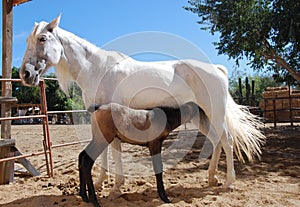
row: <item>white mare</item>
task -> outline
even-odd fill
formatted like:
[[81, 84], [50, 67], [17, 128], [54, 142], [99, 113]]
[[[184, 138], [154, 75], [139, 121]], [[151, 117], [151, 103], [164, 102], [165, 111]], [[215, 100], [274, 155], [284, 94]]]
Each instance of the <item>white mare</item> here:
[[[148, 109], [161, 106], [168, 107], [177, 107], [188, 102], [194, 102], [204, 111], [206, 116], [200, 118], [199, 130], [211, 140], [214, 149], [208, 171], [209, 185], [216, 185], [218, 181], [215, 175], [222, 146], [226, 154], [227, 175], [224, 187], [228, 189], [235, 179], [235, 174], [233, 162], [233, 148], [239, 159], [243, 161], [242, 150], [250, 160], [261, 153], [260, 148], [265, 136], [258, 130], [263, 124], [245, 108], [235, 103], [228, 92], [228, 81], [226, 67], [192, 60], [179, 60], [159, 62], [143, 62], [137, 61], [119, 52], [103, 50], [69, 32], [58, 27], [60, 16], [49, 23], [43, 22], [36, 23], [32, 32], [27, 39], [27, 46], [20, 72], [20, 76], [24, 84], [30, 86], [37, 85], [40, 77], [49, 67], [53, 66], [61, 88], [67, 93], [70, 81], [76, 81], [82, 90], [85, 106], [89, 107], [92, 103], [105, 104], [113, 102], [139, 109]], [[123, 183], [121, 158], [119, 154], [114, 156], [117, 168], [117, 182]], [[93, 132], [93, 141], [86, 148], [95, 150], [102, 146], [90, 146], [98, 144], [96, 140], [101, 138], [101, 134]], [[103, 149], [89, 154], [94, 161]], [[114, 143], [116, 149], [121, 150], [120, 143]], [[107, 163], [104, 157], [102, 163]]]

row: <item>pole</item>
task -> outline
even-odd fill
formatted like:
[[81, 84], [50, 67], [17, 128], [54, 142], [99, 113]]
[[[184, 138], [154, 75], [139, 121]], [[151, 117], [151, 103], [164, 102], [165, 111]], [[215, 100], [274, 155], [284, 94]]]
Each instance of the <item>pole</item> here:
[[243, 98], [242, 87], [241, 78], [238, 79], [239, 88], [238, 92], [239, 98], [238, 100], [239, 104], [242, 104]]
[[[13, 24], [13, 0], [2, 0], [2, 26], [3, 24], [2, 33], [2, 77], [5, 78], [11, 78], [12, 72], [12, 48]], [[3, 121], [1, 124], [1, 138], [7, 139], [11, 138], [11, 121]], [[12, 87], [11, 82], [4, 82], [6, 83], [2, 83], [2, 96], [5, 97], [11, 97], [12, 95]], [[11, 115], [11, 103], [3, 103], [1, 106], [1, 117], [10, 117]]]
[[[2, 45], [2, 78], [11, 78], [12, 71], [12, 24], [13, 4], [13, 0], [2, 0]], [[3, 139], [0, 144], [4, 144], [0, 149], [0, 158], [10, 157], [14, 155], [11, 149], [14, 144], [14, 140], [8, 140], [11, 139], [11, 121], [1, 121], [1, 138]], [[6, 163], [1, 163], [0, 168], [0, 184], [5, 184], [13, 182], [14, 176], [14, 160]], [[1, 105], [1, 117], [11, 117], [11, 102], [3, 102]], [[11, 82], [2, 82], [2, 97], [12, 97], [12, 89]], [[5, 142], [12, 142], [6, 146]]]

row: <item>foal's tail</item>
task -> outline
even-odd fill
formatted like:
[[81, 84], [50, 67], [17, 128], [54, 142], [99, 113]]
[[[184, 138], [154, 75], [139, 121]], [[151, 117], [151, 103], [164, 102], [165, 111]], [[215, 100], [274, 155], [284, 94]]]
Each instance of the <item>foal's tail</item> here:
[[236, 104], [230, 95], [228, 95], [227, 105], [226, 112], [226, 121], [228, 126], [229, 134], [233, 137], [234, 143], [234, 147], [235, 153], [240, 161], [245, 162], [243, 157], [242, 152], [243, 151], [249, 160], [252, 161], [253, 157], [256, 156], [260, 157], [262, 144], [264, 144], [266, 137], [261, 133], [260, 129], [264, 126], [259, 117], [256, 116], [250, 113], [247, 107]]

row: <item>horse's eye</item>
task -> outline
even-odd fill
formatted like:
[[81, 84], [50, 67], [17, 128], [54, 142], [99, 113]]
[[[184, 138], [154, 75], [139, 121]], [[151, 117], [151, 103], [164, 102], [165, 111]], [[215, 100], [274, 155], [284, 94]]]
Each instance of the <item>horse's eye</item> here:
[[46, 37], [43, 36], [39, 38], [39, 40], [40, 44], [44, 44], [46, 41]]

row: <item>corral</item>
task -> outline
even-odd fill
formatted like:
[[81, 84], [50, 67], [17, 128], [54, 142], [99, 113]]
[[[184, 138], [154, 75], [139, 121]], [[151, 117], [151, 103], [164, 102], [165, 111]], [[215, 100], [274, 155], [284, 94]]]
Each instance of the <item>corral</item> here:
[[300, 122], [300, 90], [293, 90], [287, 86], [285, 87], [268, 87], [265, 92], [262, 93], [264, 100], [260, 102], [260, 108], [263, 112], [263, 116], [267, 122], [273, 122], [276, 127], [276, 122], [290, 122], [292, 126], [294, 122]]
[[[126, 183], [122, 189], [122, 196], [112, 201], [107, 196], [113, 182], [111, 176], [105, 185], [104, 190], [98, 193], [101, 201], [105, 206], [199, 206], [207, 205], [218, 206], [299, 206], [299, 153], [299, 143], [298, 138], [299, 128], [282, 127], [275, 129], [266, 129], [265, 132], [268, 138], [267, 143], [263, 149], [262, 160], [251, 164], [243, 165], [236, 161], [235, 166], [238, 178], [233, 191], [223, 191], [219, 188], [208, 187], [206, 176], [206, 170], [208, 166], [208, 160], [199, 160], [200, 151], [205, 139], [201, 134], [191, 148], [185, 150], [186, 155], [177, 165], [167, 169], [165, 175], [167, 192], [172, 200], [173, 204], [163, 204], [159, 199], [155, 189], [154, 176], [135, 177], [127, 176]], [[17, 172], [15, 182], [9, 185], [0, 186], [1, 206], [89, 206], [78, 197], [78, 179], [77, 156], [84, 146], [78, 145], [63, 149], [54, 149], [53, 157], [55, 172], [55, 177], [51, 178], [43, 177], [30, 177], [22, 167], [16, 167]], [[38, 149], [43, 153], [41, 141], [43, 131], [41, 125], [18, 125], [12, 126], [11, 137], [15, 138], [18, 146], [22, 152], [29, 153]], [[67, 126], [51, 126], [52, 141], [64, 145], [70, 142], [74, 143], [90, 137], [89, 125], [72, 125]], [[135, 157], [140, 159], [149, 153], [143, 148], [124, 144], [124, 161], [128, 171], [134, 171], [139, 162], [126, 162], [127, 157]], [[164, 144], [165, 151], [173, 142], [179, 139], [188, 139], [195, 131], [185, 131], [179, 135], [173, 134]], [[28, 158], [43, 175], [49, 170], [45, 167], [45, 158], [39, 157]], [[219, 175], [224, 178], [226, 164], [222, 156]], [[93, 174], [95, 179], [99, 175], [97, 166]], [[178, 149], [175, 153], [181, 151]]]
[[[206, 205], [211, 206], [300, 206], [299, 176], [300, 164], [299, 127], [280, 126], [276, 128], [265, 129], [265, 133], [268, 138], [267, 142], [263, 149], [261, 161], [257, 160], [253, 163], [242, 164], [236, 160], [235, 167], [237, 174], [237, 180], [234, 184], [235, 188], [232, 192], [222, 192], [220, 188], [209, 188], [207, 181], [208, 160], [199, 161], [199, 153], [204, 140], [203, 136], [199, 135], [192, 148], [186, 152], [184, 159], [171, 169], [165, 171], [164, 179], [167, 193], [173, 204], [164, 204], [157, 195], [154, 175], [141, 177], [126, 177], [126, 182], [122, 190], [123, 195], [118, 199], [111, 201], [107, 197], [110, 189], [113, 184], [113, 177], [110, 177], [99, 197], [104, 206], [202, 206]], [[92, 206], [83, 202], [78, 195], [79, 177], [78, 179], [77, 156], [84, 146], [78, 144], [70, 147], [53, 149], [54, 170], [55, 178], [33, 177], [20, 172], [15, 176], [15, 183], [0, 186], [0, 206], [12, 207], [31, 206]], [[21, 151], [28, 152], [41, 148], [41, 125], [12, 125], [12, 133]], [[90, 125], [49, 125], [53, 142], [60, 143], [73, 142], [90, 135]], [[147, 148], [125, 144], [123, 144], [124, 153], [122, 155], [126, 166], [126, 156], [137, 158], [147, 156], [148, 152]], [[45, 175], [46, 169], [43, 156], [28, 158]], [[226, 168], [224, 156], [222, 156], [219, 171], [219, 177], [224, 178]], [[176, 134], [172, 134], [164, 143], [164, 150], [178, 138]], [[99, 175], [99, 165], [95, 165], [93, 176], [95, 181]], [[180, 136], [190, 136], [194, 131], [187, 131]]]

